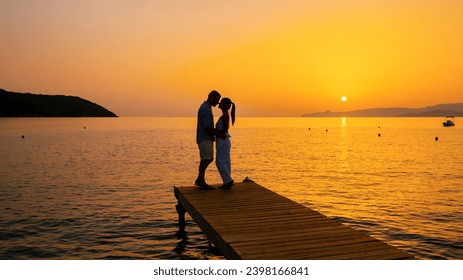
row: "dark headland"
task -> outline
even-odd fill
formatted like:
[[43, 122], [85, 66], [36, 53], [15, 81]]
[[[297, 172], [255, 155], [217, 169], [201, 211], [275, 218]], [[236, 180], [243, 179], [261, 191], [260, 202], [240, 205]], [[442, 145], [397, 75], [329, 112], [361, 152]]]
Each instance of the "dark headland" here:
[[0, 88], [0, 117], [117, 117], [117, 115], [110, 111], [99, 105], [76, 96], [54, 95], [49, 95], [25, 93], [9, 92]]
[[398, 107], [386, 108], [377, 108], [340, 112], [334, 112], [328, 111], [301, 115], [304, 117], [439, 117], [452, 116], [459, 117], [463, 116], [463, 103], [451, 103], [449, 104], [442, 104], [420, 108], [402, 108]]

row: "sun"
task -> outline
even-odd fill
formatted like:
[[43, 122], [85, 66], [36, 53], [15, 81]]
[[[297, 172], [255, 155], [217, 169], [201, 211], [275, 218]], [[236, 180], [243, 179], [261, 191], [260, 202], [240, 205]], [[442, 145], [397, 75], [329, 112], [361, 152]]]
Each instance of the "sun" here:
[[346, 96], [342, 96], [341, 99], [342, 102], [346, 102], [347, 101], [347, 97]]

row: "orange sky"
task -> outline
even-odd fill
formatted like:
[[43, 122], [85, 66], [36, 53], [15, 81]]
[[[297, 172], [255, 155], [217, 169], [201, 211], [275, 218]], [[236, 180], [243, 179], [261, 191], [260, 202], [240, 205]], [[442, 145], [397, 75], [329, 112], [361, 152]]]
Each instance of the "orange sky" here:
[[[0, 0], [0, 87], [10, 91], [55, 94], [76, 95], [100, 104], [121, 116], [195, 116], [198, 107], [212, 88], [235, 101], [239, 116], [293, 116], [325, 110], [342, 111], [378, 107], [420, 107], [442, 103], [463, 102], [463, 10], [463, 0], [393, 0], [385, 1], [349, 0], [306, 1], [294, 0], [231, 1], [219, 0], [98, 0], [71, 1], [53, 0]], [[341, 102], [341, 96], [347, 96], [347, 102]]]

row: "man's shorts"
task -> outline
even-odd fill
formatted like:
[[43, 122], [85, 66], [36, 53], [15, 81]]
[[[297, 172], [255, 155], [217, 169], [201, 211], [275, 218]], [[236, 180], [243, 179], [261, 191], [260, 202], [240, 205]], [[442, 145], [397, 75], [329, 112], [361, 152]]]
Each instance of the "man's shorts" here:
[[201, 142], [198, 145], [200, 153], [200, 159], [203, 160], [213, 160], [213, 149], [214, 149], [213, 145], [213, 141], [205, 140]]

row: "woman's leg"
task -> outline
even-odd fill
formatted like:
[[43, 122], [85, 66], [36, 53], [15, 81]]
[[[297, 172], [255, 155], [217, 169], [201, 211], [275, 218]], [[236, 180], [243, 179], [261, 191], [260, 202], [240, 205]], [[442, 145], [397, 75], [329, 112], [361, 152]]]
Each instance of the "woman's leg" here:
[[231, 174], [231, 169], [230, 148], [231, 148], [230, 141], [231, 140], [227, 139], [226, 140], [218, 138], [216, 142], [216, 162], [217, 168], [222, 179], [224, 184], [228, 183], [232, 181]]

